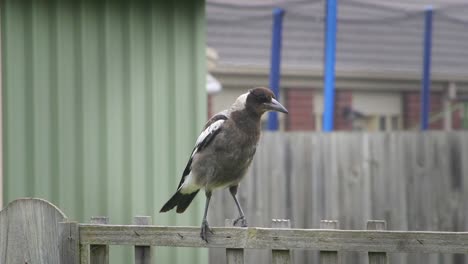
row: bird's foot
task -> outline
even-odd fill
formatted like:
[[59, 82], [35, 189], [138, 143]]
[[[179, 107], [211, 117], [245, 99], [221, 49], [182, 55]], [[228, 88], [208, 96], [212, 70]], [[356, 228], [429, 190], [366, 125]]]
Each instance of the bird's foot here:
[[247, 226], [247, 221], [245, 217], [246, 216], [242, 216], [238, 217], [238, 218], [234, 220], [233, 225], [234, 226], [247, 227], [248, 225]]
[[200, 235], [201, 239], [208, 243], [207, 237], [207, 233], [210, 232], [212, 234], [214, 234], [210, 227], [209, 228], [208, 222], [207, 220], [203, 220], [201, 227], [201, 231]]

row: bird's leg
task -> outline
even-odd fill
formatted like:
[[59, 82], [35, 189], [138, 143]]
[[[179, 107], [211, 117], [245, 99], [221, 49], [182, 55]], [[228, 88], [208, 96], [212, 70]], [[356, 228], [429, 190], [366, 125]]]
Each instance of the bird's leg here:
[[207, 237], [207, 233], [208, 231], [213, 234], [213, 232], [209, 227], [207, 219], [207, 215], [209, 206], [209, 204], [211, 197], [211, 191], [205, 191], [206, 199], [205, 209], [201, 227], [201, 231], [200, 235], [202, 239], [203, 240], [208, 243]]
[[229, 190], [235, 202], [240, 215], [233, 223], [235, 227], [239, 222], [241, 227], [247, 227], [247, 221], [245, 218], [244, 212], [243, 211], [238, 200], [236, 195], [237, 193], [238, 185], [237, 185], [229, 187]]

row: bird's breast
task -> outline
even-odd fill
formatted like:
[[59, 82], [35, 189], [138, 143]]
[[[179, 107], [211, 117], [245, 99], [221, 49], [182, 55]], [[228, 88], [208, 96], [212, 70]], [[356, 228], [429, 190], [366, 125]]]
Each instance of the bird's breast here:
[[233, 185], [238, 183], [244, 176], [255, 154], [257, 143], [257, 139], [243, 135], [239, 133], [232, 133], [232, 131], [223, 131], [217, 135], [211, 146], [206, 148], [195, 157], [193, 167], [196, 171], [196, 174], [202, 179], [204, 187], [211, 189]]

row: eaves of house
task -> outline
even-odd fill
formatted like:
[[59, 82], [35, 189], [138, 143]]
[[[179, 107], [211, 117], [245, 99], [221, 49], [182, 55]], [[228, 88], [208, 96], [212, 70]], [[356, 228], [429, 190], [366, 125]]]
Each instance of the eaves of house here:
[[[421, 73], [391, 72], [377, 72], [356, 70], [354, 71], [337, 71], [335, 84], [337, 89], [366, 90], [404, 91], [419, 90], [421, 85]], [[227, 66], [222, 65], [216, 68], [212, 71], [213, 75], [222, 83], [224, 87], [241, 88], [264, 85], [268, 84], [269, 72], [268, 67], [256, 66], [235, 66], [231, 65]], [[322, 69], [312, 69], [308, 70], [304, 69], [282, 69], [281, 86], [284, 88], [310, 88], [321, 89], [323, 86], [323, 73]], [[448, 86], [450, 82], [456, 83], [458, 90], [468, 90], [468, 75], [448, 74], [433, 74], [432, 79], [431, 90], [436, 91], [441, 91]]]

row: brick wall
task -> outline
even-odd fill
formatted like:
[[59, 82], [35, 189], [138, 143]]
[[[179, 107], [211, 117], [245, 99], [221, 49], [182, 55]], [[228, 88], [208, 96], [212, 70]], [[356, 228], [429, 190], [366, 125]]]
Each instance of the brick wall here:
[[343, 113], [346, 108], [351, 109], [352, 107], [352, 91], [336, 91], [335, 94], [335, 99], [334, 122], [334, 129], [337, 130], [351, 130], [352, 128], [352, 122], [346, 119]]
[[[452, 121], [452, 128], [457, 130], [462, 129], [462, 111], [460, 110], [453, 112]], [[454, 102], [452, 105], [455, 104]]]
[[[431, 93], [430, 105], [430, 109], [431, 117], [433, 114], [440, 113], [443, 109], [443, 97], [442, 93]], [[444, 122], [443, 118], [435, 122], [430, 123], [429, 126], [430, 129], [438, 130], [443, 129], [444, 123]]]
[[[403, 108], [404, 128], [407, 129], [413, 128], [414, 126], [419, 127], [420, 125], [420, 92], [405, 92], [403, 98]], [[442, 93], [436, 92], [431, 93], [430, 102], [430, 114], [432, 115], [441, 111], [443, 107], [443, 97]], [[443, 119], [435, 122], [430, 123], [429, 126], [430, 129], [443, 129]]]
[[309, 130], [315, 130], [315, 119], [313, 114], [314, 108], [314, 90], [310, 89], [304, 89], [293, 88], [289, 89], [286, 89], [286, 107], [290, 113], [286, 117], [286, 130], [290, 131]]

